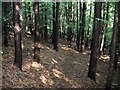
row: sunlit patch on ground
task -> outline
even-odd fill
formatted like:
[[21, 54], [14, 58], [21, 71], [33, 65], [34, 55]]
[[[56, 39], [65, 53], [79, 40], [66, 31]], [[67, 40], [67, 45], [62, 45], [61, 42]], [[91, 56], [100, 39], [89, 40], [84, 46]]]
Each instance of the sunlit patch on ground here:
[[108, 62], [110, 58], [110, 56], [108, 55], [101, 55], [100, 60], [104, 62]]

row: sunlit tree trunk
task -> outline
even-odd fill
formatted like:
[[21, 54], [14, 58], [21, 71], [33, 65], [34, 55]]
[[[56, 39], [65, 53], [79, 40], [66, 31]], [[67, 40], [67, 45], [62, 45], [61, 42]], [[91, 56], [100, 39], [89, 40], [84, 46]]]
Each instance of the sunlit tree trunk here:
[[118, 4], [116, 1], [115, 5], [115, 9], [114, 20], [113, 31], [111, 45], [110, 58], [110, 59], [108, 71], [106, 85], [106, 89], [108, 90], [112, 90], [112, 83], [114, 72], [114, 64], [116, 49], [117, 36], [118, 30]]
[[[106, 43], [106, 35], [108, 28], [108, 21], [105, 25], [105, 31], [104, 42], [103, 49], [102, 47], [103, 54], [105, 54], [106, 46], [107, 48]], [[106, 21], [110, 20], [109, 19], [109, 5], [110, 5], [108, 1], [107, 3], [106, 16]]]
[[19, 8], [20, 10], [19, 5], [19, 3], [18, 2], [14, 2], [13, 5], [13, 11], [14, 9], [13, 13], [14, 17], [13, 15], [14, 21], [14, 40], [15, 50], [15, 54], [14, 65], [15, 65], [21, 69], [22, 71], [22, 53], [21, 40], [21, 33], [20, 20]]
[[96, 74], [96, 71], [97, 61], [99, 57], [99, 39], [100, 37], [99, 36], [101, 28], [101, 24], [100, 20], [96, 19], [99, 18], [101, 18], [101, 7], [102, 3], [100, 2], [95, 2], [95, 7], [94, 11], [95, 9], [94, 14], [94, 25], [93, 30], [92, 41], [92, 45], [90, 59], [89, 68], [88, 73], [88, 77], [94, 80], [96, 80], [96, 76], [95, 78]]
[[106, 12], [105, 14], [106, 10], [106, 3], [105, 2], [101, 3], [104, 5], [102, 5], [103, 7], [103, 11], [102, 9], [103, 13], [102, 16], [103, 14], [102, 18], [103, 22], [102, 20], [101, 30], [102, 28], [101, 33], [101, 34], [100, 37], [101, 35], [100, 42], [100, 54], [99, 52], [100, 56], [103, 52], [103, 48], [105, 41], [104, 43], [105, 33], [105, 20], [104, 22], [105, 18]]
[[34, 5], [35, 21], [35, 27], [34, 40], [34, 58], [38, 63], [40, 60], [40, 35], [39, 24], [38, 19], [39, 21], [39, 2], [35, 2]]

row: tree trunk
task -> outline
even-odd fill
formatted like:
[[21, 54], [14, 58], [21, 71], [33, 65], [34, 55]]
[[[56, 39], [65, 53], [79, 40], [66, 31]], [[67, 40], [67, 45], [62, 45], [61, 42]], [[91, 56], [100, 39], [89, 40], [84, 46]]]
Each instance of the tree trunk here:
[[55, 27], [56, 23], [54, 22], [56, 22], [55, 17], [55, 12], [56, 14], [55, 9], [55, 3], [53, 1], [53, 31], [52, 35], [53, 33], [52, 38], [52, 43], [54, 43], [55, 39], [54, 41], [55, 37]]
[[55, 38], [54, 39], [54, 48], [57, 52], [58, 50], [58, 37], [59, 33], [58, 35], [59, 29], [59, 15], [60, 15], [59, 11], [60, 7], [60, 3], [58, 2], [56, 2], [56, 21], [54, 34]]
[[92, 9], [92, 5], [91, 4], [90, 8], [89, 21], [88, 29], [87, 34], [87, 36], [86, 45], [84, 46], [88, 47], [89, 43], [90, 31], [91, 18]]
[[100, 37], [101, 35], [100, 42], [100, 52], [99, 55], [100, 53], [99, 57], [101, 55], [103, 51], [103, 47], [105, 42], [104, 43], [105, 33], [105, 21], [104, 23], [106, 12], [105, 14], [106, 10], [106, 4], [107, 3], [103, 2], [103, 14], [102, 21], [103, 19], [102, 23], [102, 27], [100, 28], [102, 28], [101, 33]]
[[29, 4], [29, 16], [28, 14], [29, 22], [30, 22], [28, 26], [28, 28], [31, 34], [33, 34], [32, 29], [31, 18], [31, 14], [30, 10], [31, 12], [30, 1]]
[[106, 85], [106, 89], [108, 90], [112, 90], [112, 82], [114, 71], [114, 62], [115, 58], [116, 46], [117, 39], [118, 27], [118, 4], [116, 1], [115, 5], [115, 9], [114, 20], [113, 31], [111, 45], [110, 58], [110, 60], [109, 65], [107, 78]]
[[[47, 24], [47, 8], [45, 6], [45, 28], [44, 26], [45, 30], [44, 34], [44, 38], [47, 42], [48, 39], [48, 35]], [[47, 4], [47, 3], [46, 2], [46, 4]]]
[[81, 51], [82, 53], [85, 47], [84, 35], [85, 33], [84, 34], [85, 30], [85, 13], [86, 7], [86, 3], [84, 1], [83, 5], [83, 9], [82, 18], [82, 26], [81, 39]]
[[39, 21], [39, 2], [35, 2], [34, 5], [35, 21], [35, 27], [34, 40], [34, 59], [37, 60], [35, 61], [39, 63], [40, 59], [40, 33], [38, 19]]
[[[4, 41], [3, 42], [5, 47], [8, 47], [8, 28], [7, 21], [4, 20], [3, 25], [4, 37]], [[2, 3], [3, 5], [3, 15], [6, 19], [7, 12], [7, 8], [8, 2], [4, 2]]]
[[118, 29], [119, 27], [118, 32], [118, 52], [120, 57], [120, 38], [119, 40], [120, 36], [120, 2], [119, 0], [119, 4], [118, 7], [119, 7], [118, 11], [119, 9], [118, 14]]
[[21, 32], [20, 21], [19, 8], [19, 3], [18, 2], [14, 2], [13, 5], [14, 10], [13, 8], [14, 11], [13, 12], [14, 17], [13, 15], [14, 21], [14, 40], [15, 50], [15, 54], [14, 65], [15, 65], [20, 68], [21, 71], [22, 69], [22, 53], [21, 40]]
[[99, 57], [99, 36], [101, 28], [101, 24], [100, 20], [96, 19], [98, 18], [101, 18], [101, 7], [102, 3], [100, 2], [95, 2], [95, 9], [94, 14], [95, 12], [94, 17], [94, 22], [93, 33], [92, 37], [93, 35], [92, 40], [92, 46], [90, 58], [90, 62], [89, 66], [88, 77], [94, 80], [96, 80], [96, 76], [95, 78], [96, 74], [96, 69], [97, 61]]
[[[78, 22], [79, 18], [78, 20], [79, 16], [78, 18], [78, 12], [79, 2], [77, 2], [77, 6], [78, 5], [76, 10], [77, 14], [77, 39], [76, 46], [77, 44], [77, 49], [79, 52], [80, 40], [80, 29], [78, 27], [79, 23]], [[81, 10], [81, 2], [80, 4], [80, 12]], [[80, 20], [81, 18], [81, 11], [80, 13]], [[81, 26], [80, 25], [80, 27], [81, 27]]]
[[68, 5], [68, 26], [69, 24], [68, 28], [67, 37], [68, 47], [71, 47], [72, 37], [72, 2], [69, 2]]
[[[105, 50], [107, 46], [106, 45], [106, 33], [107, 33], [108, 21], [105, 25], [105, 32], [104, 41], [103, 50], [102, 48], [103, 54], [105, 54]], [[106, 12], [107, 10], [106, 15], [106, 21], [110, 20], [109, 19], [109, 2], [107, 2], [107, 8]]]

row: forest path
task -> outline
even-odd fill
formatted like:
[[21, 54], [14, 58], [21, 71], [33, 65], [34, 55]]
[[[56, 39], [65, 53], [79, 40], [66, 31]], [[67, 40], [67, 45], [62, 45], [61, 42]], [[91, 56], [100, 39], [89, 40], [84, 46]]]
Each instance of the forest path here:
[[[16, 87], [14, 88], [20, 87], [24, 87], [31, 88], [29, 87], [42, 88], [42, 87], [49, 88], [93, 88], [103, 88], [105, 85], [107, 70], [108, 66], [108, 62], [105, 62], [100, 60], [98, 61], [96, 79], [97, 77], [96, 82], [93, 81], [88, 78], [87, 76], [89, 64], [89, 59], [90, 57], [87, 51], [83, 52], [85, 53], [80, 53], [75, 50], [72, 49], [67, 47], [66, 41], [61, 39], [59, 41], [59, 50], [58, 52], [52, 49], [53, 47], [53, 45], [41, 39], [40, 62], [39, 64], [37, 63], [32, 59], [33, 55], [32, 53], [33, 53], [34, 44], [32, 39], [30, 38], [23, 37], [23, 72], [22, 72], [17, 68], [14, 65], [13, 67], [14, 55], [14, 41], [12, 41], [10, 42], [10, 46], [7, 48], [3, 47], [3, 87]], [[107, 61], [108, 59], [104, 60]]]

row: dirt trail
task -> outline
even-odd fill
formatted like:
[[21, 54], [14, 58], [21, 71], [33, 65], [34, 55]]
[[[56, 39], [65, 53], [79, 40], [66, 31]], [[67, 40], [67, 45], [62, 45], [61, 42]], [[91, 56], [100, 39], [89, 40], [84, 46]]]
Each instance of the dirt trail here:
[[[65, 41], [60, 39], [59, 50], [58, 52], [52, 49], [53, 48], [52, 44], [49, 43], [44, 41], [45, 40], [41, 40], [41, 51], [40, 57], [41, 59], [39, 64], [33, 61], [35, 60], [32, 59], [33, 53], [33, 40], [30, 38], [23, 38], [23, 72], [22, 72], [12, 65], [13, 64], [14, 56], [13, 57], [14, 53], [13, 41], [11, 41], [11, 43], [10, 47], [7, 48], [3, 47], [3, 71], [3, 87], [13, 87], [15, 88], [20, 87], [24, 87], [31, 88], [29, 87], [43, 88], [41, 87], [50, 88], [74, 88], [103, 88], [105, 85], [107, 71], [108, 63], [102, 61], [98, 61], [97, 69], [97, 73], [96, 75], [97, 79], [96, 82], [95, 82], [91, 80], [87, 77], [89, 61], [89, 55], [84, 53], [82, 54], [70, 48], [68, 48]], [[64, 45], [63, 43], [64, 41]]]

